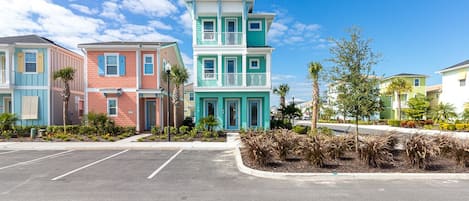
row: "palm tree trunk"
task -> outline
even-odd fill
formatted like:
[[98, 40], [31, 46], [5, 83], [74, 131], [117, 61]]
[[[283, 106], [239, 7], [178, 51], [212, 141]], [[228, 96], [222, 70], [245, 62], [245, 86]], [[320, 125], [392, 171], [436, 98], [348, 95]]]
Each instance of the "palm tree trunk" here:
[[68, 101], [64, 100], [63, 103], [63, 122], [64, 128], [63, 128], [65, 135], [66, 133], [67, 117], [67, 111], [68, 105]]
[[398, 112], [397, 110], [398, 114], [398, 119], [400, 122], [401, 118], [401, 96], [399, 92], [397, 95], [397, 100], [398, 98], [397, 102], [398, 100]]
[[180, 86], [176, 85], [173, 90], [173, 95], [172, 99], [173, 105], [173, 113], [174, 111], [173, 119], [174, 127], [177, 127], [177, 106], [179, 102], [179, 87]]
[[314, 77], [313, 84], [313, 91], [312, 98], [313, 96], [312, 105], [313, 109], [312, 114], [312, 123], [311, 128], [312, 130], [316, 130], [317, 129], [318, 113], [318, 106], [319, 100], [318, 102], [319, 96], [319, 88], [318, 84], [317, 77]]

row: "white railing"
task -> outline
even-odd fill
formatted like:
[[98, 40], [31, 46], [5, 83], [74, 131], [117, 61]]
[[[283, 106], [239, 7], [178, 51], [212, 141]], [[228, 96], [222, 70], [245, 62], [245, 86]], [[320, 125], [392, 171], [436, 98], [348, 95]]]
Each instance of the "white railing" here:
[[219, 78], [219, 74], [215, 73], [204, 73], [202, 79], [198, 80], [198, 86], [203, 88], [218, 87], [226, 87], [230, 88], [245, 87], [270, 87], [270, 83], [268, 82], [268, 78], [267, 73], [223, 73]]
[[219, 45], [228, 45], [226, 46], [235, 45], [242, 45], [243, 43], [243, 33], [241, 32], [221, 32], [223, 33], [215, 32], [202, 32], [202, 45], [207, 44], [214, 45], [214, 43], [218, 44]]
[[243, 78], [241, 73], [226, 73], [222, 75], [222, 86], [225, 87], [238, 87], [243, 86]]
[[246, 76], [247, 86], [266, 86], [267, 84], [267, 78], [266, 73], [247, 73]]

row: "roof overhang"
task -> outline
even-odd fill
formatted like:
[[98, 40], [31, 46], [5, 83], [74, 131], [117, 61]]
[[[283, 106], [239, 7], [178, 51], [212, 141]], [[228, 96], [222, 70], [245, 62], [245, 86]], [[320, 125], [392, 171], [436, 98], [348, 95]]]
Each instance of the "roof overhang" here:
[[100, 92], [106, 97], [111, 94], [118, 95], [116, 96], [121, 96], [123, 91], [122, 88], [107, 88], [105, 89], [99, 89], [99, 93]]
[[458, 70], [462, 69], [467, 68], [469, 67], [469, 64], [464, 64], [466, 65], [463, 65], [455, 67], [449, 69], [445, 69], [435, 72], [439, 74], [445, 73], [451, 71]]

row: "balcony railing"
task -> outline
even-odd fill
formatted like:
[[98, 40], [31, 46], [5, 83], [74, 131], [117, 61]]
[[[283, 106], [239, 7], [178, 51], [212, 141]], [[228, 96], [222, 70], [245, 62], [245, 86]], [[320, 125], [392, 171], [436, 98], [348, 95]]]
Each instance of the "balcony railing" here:
[[219, 76], [219, 74], [213, 73], [205, 73], [202, 79], [198, 79], [198, 87], [206, 88], [217, 87], [237, 88], [246, 87], [254, 87], [252, 88], [259, 87], [261, 88], [266, 87], [270, 87], [270, 83], [267, 81], [268, 79], [267, 73], [224, 73]]
[[222, 45], [231, 46], [242, 45], [243, 43], [243, 33], [241, 32], [220, 32], [222, 33], [216, 32], [202, 32], [202, 39], [200, 43], [200, 45]]

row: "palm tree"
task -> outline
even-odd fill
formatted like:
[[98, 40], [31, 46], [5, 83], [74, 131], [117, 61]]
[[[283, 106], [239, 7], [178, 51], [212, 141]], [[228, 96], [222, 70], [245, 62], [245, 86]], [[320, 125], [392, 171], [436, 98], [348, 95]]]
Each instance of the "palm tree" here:
[[281, 84], [278, 88], [274, 88], [273, 91], [274, 94], [278, 94], [280, 97], [280, 107], [283, 108], [286, 106], [285, 103], [285, 97], [289, 91], [290, 89], [288, 85], [289, 84]]
[[[173, 91], [172, 94], [172, 101], [174, 114], [173, 118], [174, 126], [178, 125], [177, 124], [177, 107], [180, 101], [180, 94], [179, 94], [181, 86], [182, 85], [186, 82], [187, 82], [189, 78], [189, 74], [186, 68], [176, 65], [175, 65], [171, 67], [170, 80], [174, 85]], [[163, 73], [164, 76], [163, 77], [164, 80], [167, 81], [167, 74]]]
[[66, 126], [68, 119], [68, 107], [70, 95], [70, 83], [68, 83], [74, 79], [74, 77], [75, 69], [71, 67], [66, 67], [56, 71], [55, 71], [53, 76], [54, 80], [61, 80], [63, 83], [63, 89], [61, 94], [63, 102], [63, 119], [64, 131], [66, 134]]
[[314, 131], [317, 127], [318, 115], [319, 107], [318, 109], [319, 103], [319, 89], [318, 76], [323, 67], [322, 66], [319, 62], [311, 62], [308, 69], [309, 75], [312, 80], [312, 89], [313, 87], [312, 94], [312, 108], [311, 129]]
[[445, 121], [449, 120], [449, 119], [457, 117], [457, 113], [455, 112], [455, 108], [452, 104], [448, 103], [439, 103], [438, 105], [433, 112], [434, 119], [436, 122]]
[[405, 80], [401, 78], [396, 78], [391, 81], [391, 83], [387, 86], [385, 94], [392, 95], [396, 94], [397, 95], [398, 109], [398, 120], [401, 120], [401, 95], [404, 93], [412, 91], [412, 87], [411, 83], [410, 83]]

